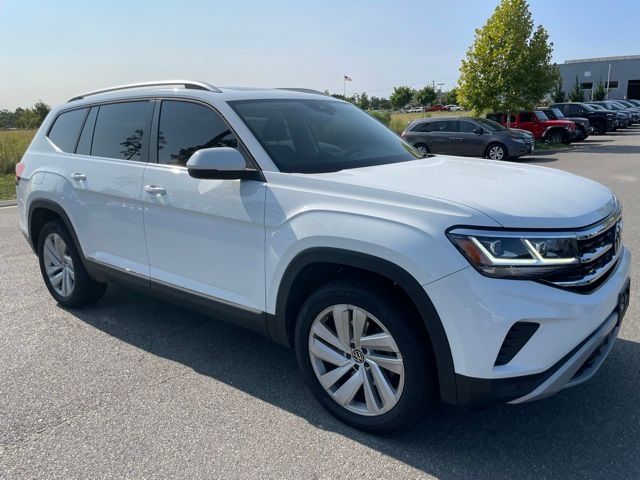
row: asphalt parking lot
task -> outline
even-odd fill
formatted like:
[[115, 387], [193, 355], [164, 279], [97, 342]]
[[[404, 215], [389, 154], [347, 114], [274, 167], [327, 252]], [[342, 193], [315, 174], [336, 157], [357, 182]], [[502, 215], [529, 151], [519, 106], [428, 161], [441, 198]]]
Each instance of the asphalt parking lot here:
[[195, 313], [112, 287], [97, 305], [76, 312], [57, 307], [41, 281], [37, 260], [18, 231], [16, 207], [0, 208], [0, 478], [248, 478], [394, 478], [482, 479], [487, 478], [594, 478], [623, 479], [640, 478], [640, 278], [636, 262], [640, 255], [640, 127], [623, 132], [594, 137], [563, 152], [544, 151], [518, 161], [562, 169], [597, 180], [613, 188], [624, 204], [625, 228], [624, 239], [634, 255], [631, 303], [619, 339], [601, 370], [592, 380], [541, 402], [470, 412], [444, 406], [409, 432], [390, 437], [376, 437], [348, 428], [323, 411], [302, 383], [292, 352], [254, 334]]

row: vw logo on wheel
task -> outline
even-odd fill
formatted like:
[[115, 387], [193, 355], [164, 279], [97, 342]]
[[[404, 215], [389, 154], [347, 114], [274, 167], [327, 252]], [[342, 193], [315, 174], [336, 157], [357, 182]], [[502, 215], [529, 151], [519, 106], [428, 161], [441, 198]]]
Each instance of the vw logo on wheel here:
[[359, 363], [363, 363], [365, 359], [364, 355], [361, 350], [357, 349], [354, 349], [352, 352], [352, 357], [355, 361]]

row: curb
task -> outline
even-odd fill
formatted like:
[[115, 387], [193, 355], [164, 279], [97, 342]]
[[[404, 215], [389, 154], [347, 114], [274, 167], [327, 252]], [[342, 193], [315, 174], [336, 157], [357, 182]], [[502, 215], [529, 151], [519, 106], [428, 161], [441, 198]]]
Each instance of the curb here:
[[15, 199], [13, 200], [0, 200], [0, 208], [13, 206], [17, 205], [17, 201]]

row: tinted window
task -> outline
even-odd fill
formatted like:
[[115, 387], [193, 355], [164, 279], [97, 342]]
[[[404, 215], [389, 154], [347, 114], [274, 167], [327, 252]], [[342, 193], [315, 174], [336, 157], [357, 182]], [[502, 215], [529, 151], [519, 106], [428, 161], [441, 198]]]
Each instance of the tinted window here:
[[91, 144], [95, 122], [97, 115], [98, 111], [98, 107], [92, 107], [85, 121], [80, 137], [77, 148], [76, 153], [85, 155], [89, 155], [91, 150]]
[[78, 138], [87, 109], [83, 108], [66, 112], [59, 115], [56, 119], [53, 126], [49, 132], [48, 137], [58, 148], [64, 152], [73, 153], [75, 149]]
[[433, 122], [434, 128], [433, 126], [433, 131], [444, 132], [456, 132], [456, 128], [455, 121], [451, 120], [441, 120]]
[[310, 173], [334, 171], [351, 168], [402, 162], [421, 158], [420, 154], [398, 136], [368, 114], [350, 104], [335, 100], [295, 99], [277, 100], [243, 100], [229, 103], [260, 142], [281, 171]]
[[567, 104], [565, 108], [565, 113], [567, 113], [567, 115], [575, 115], [580, 114], [581, 110], [579, 106], [574, 104]]
[[506, 130], [506, 128], [493, 120], [487, 119], [477, 118], [476, 121], [486, 129], [490, 131], [501, 131]]
[[194, 103], [177, 101], [163, 101], [161, 109], [158, 136], [158, 162], [162, 164], [170, 164], [185, 165], [192, 154], [198, 150], [206, 148], [225, 147], [237, 148], [238, 144], [237, 139], [226, 124], [215, 111], [203, 105]]
[[536, 118], [540, 121], [545, 121], [549, 120], [549, 119], [544, 112], [540, 111], [535, 111], [533, 112]]
[[520, 115], [520, 122], [534, 122], [533, 115], [531, 112], [521, 112]]
[[120, 103], [100, 106], [97, 116], [91, 151], [91, 155], [119, 159], [141, 161], [146, 121], [152, 103], [145, 101], [143, 102], [134, 102]]
[[499, 113], [494, 113], [490, 114], [487, 114], [486, 118], [493, 121], [500, 123], [503, 121], [503, 114]]
[[475, 130], [479, 128], [479, 126], [469, 121], [464, 121], [462, 120], [458, 122], [459, 128], [459, 132], [464, 133], [475, 133]]
[[414, 126], [411, 131], [416, 132], [428, 132], [432, 131], [433, 123], [429, 122], [422, 122], [424, 123], [419, 123]]

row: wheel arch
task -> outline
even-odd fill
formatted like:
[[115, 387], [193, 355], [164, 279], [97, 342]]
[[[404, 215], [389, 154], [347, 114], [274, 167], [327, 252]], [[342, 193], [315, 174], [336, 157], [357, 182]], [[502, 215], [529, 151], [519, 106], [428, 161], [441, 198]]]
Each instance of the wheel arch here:
[[509, 157], [509, 152], [507, 146], [503, 143], [499, 141], [492, 141], [486, 146], [484, 154], [485, 158], [489, 156], [489, 152], [491, 148], [492, 147], [497, 145], [502, 147], [504, 150], [505, 154], [503, 159], [508, 159]]
[[440, 318], [432, 302], [420, 284], [410, 273], [392, 262], [364, 253], [328, 247], [318, 247], [305, 250], [297, 254], [286, 269], [279, 286], [276, 300], [275, 313], [271, 318], [269, 330], [272, 338], [282, 344], [293, 345], [292, 336], [298, 311], [310, 291], [338, 275], [363, 274], [373, 281], [385, 281], [398, 287], [403, 294], [408, 298], [419, 315], [422, 324], [431, 341], [436, 360], [441, 400], [456, 405], [457, 399], [453, 359], [446, 334]]
[[33, 250], [37, 253], [38, 248], [39, 234], [43, 226], [49, 221], [54, 219], [58, 219], [62, 220], [73, 239], [75, 246], [80, 254], [81, 258], [84, 262], [84, 255], [79, 241], [74, 228], [68, 216], [63, 208], [57, 203], [53, 201], [44, 199], [38, 199], [31, 202], [29, 206], [27, 219], [28, 223], [28, 236]]

